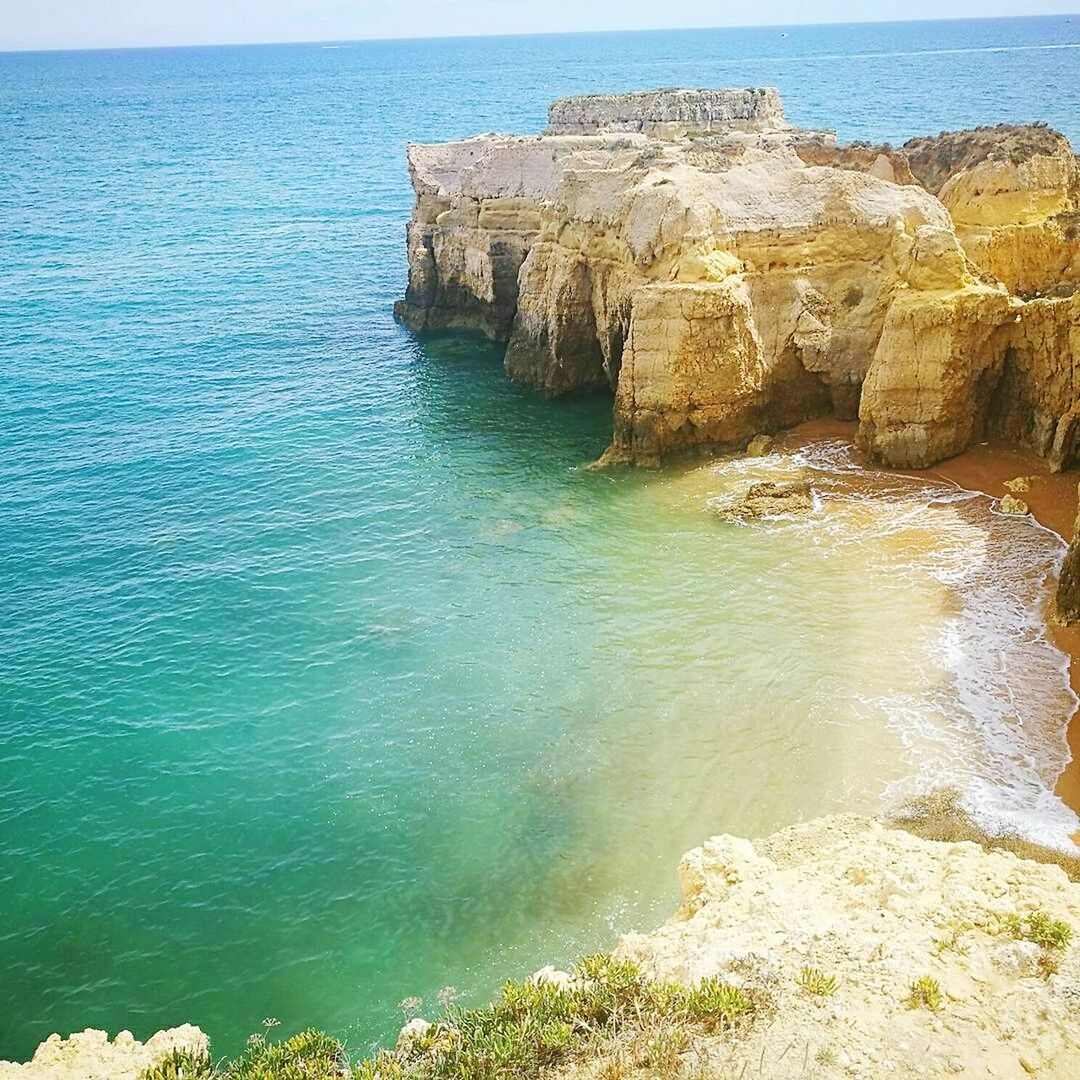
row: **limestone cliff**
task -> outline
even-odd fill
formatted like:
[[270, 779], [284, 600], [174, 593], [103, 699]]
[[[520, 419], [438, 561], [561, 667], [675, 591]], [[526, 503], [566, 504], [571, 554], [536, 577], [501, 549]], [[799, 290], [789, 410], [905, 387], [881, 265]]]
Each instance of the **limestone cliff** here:
[[862, 445], [888, 465], [924, 466], [956, 453], [987, 433], [1001, 433], [1038, 451], [1058, 469], [1076, 461], [1080, 303], [1073, 295], [1080, 280], [1080, 170], [1065, 137], [1042, 127], [999, 127], [913, 140], [904, 147], [838, 146], [830, 135], [790, 130], [775, 90], [675, 91], [565, 99], [551, 106], [548, 135], [485, 135], [455, 143], [408, 147], [416, 205], [408, 230], [409, 286], [397, 315], [416, 330], [471, 326], [506, 344], [505, 367], [515, 381], [554, 394], [606, 386], [614, 395], [613, 439], [606, 460], [652, 463], [664, 455], [700, 446], [738, 447], [754, 435], [826, 413], [859, 420]]
[[[638, 961], [653, 978], [693, 983], [709, 976], [766, 984], [776, 997], [777, 1018], [734, 1045], [713, 1047], [708, 1059], [718, 1075], [810, 1076], [1019, 1077], [1030, 1074], [1063, 1080], [1080, 1075], [1080, 952], [1075, 945], [1045, 950], [1025, 930], [1035, 912], [1080, 931], [1080, 885], [1069, 881], [1061, 867], [1024, 861], [1004, 852], [986, 852], [974, 843], [936, 843], [846, 815], [795, 826], [756, 843], [729, 836], [714, 838], [685, 856], [679, 870], [684, 899], [678, 916], [652, 934], [625, 936], [617, 952]], [[803, 973], [808, 968], [836, 981], [831, 992], [815, 995]], [[918, 979], [932, 980], [941, 996], [928, 1001], [911, 992]]]
[[689, 133], [736, 130], [754, 132], [787, 130], [782, 103], [777, 90], [769, 88], [692, 90], [671, 89], [615, 95], [601, 94], [561, 99], [552, 103], [549, 109], [548, 132], [552, 134], [595, 134], [601, 132], [638, 132], [662, 138], [675, 138]]
[[208, 1051], [208, 1038], [199, 1028], [187, 1024], [179, 1027], [158, 1032], [144, 1043], [135, 1040], [130, 1032], [122, 1031], [111, 1041], [106, 1032], [90, 1029], [62, 1038], [56, 1033], [39, 1045], [31, 1060], [25, 1063], [0, 1062], [0, 1080], [138, 1080], [146, 1070], [160, 1064], [176, 1050], [198, 1055]]

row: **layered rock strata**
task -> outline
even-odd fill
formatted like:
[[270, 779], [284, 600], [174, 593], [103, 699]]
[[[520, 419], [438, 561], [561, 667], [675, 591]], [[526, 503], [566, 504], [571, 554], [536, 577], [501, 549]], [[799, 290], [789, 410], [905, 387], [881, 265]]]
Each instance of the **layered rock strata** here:
[[1059, 620], [1067, 624], [1080, 623], [1080, 516], [1079, 514], [1074, 529], [1074, 537], [1065, 558], [1058, 583], [1056, 607]]
[[693, 133], [737, 130], [747, 132], [783, 131], [788, 129], [779, 92], [770, 88], [690, 90], [671, 89], [612, 95], [602, 94], [565, 98], [551, 103], [548, 114], [548, 134], [595, 134], [603, 132], [638, 132], [660, 138], [675, 138]]
[[1001, 434], [1030, 447], [1061, 469], [1078, 460], [1080, 301], [1080, 171], [1067, 139], [1044, 127], [997, 127], [914, 140], [902, 147], [839, 146], [831, 135], [788, 130], [776, 91], [670, 91], [559, 100], [551, 108], [549, 135], [486, 135], [454, 143], [408, 147], [416, 205], [408, 228], [409, 286], [397, 315], [415, 329], [473, 327], [506, 344], [505, 365], [512, 379], [552, 394], [606, 387], [614, 394], [613, 440], [605, 459], [647, 464], [688, 448], [743, 446], [751, 436], [825, 413], [859, 420], [859, 440], [876, 458], [890, 465], [920, 467], [953, 455], [987, 434]]

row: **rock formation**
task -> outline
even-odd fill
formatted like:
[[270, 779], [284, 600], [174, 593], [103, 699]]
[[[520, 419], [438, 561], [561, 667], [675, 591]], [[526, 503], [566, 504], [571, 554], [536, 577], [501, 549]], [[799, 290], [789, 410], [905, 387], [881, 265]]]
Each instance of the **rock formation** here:
[[893, 466], [925, 466], [961, 451], [974, 440], [996, 432], [1032, 448], [1060, 469], [1078, 460], [1080, 293], [1080, 169], [1066, 139], [1044, 126], [986, 128], [911, 141], [903, 147], [839, 146], [831, 135], [790, 130], [774, 90], [672, 91], [566, 99], [552, 104], [547, 135], [485, 135], [454, 143], [408, 147], [416, 205], [408, 229], [409, 285], [397, 315], [416, 330], [471, 326], [506, 344], [505, 365], [512, 379], [552, 394], [606, 387], [614, 394], [613, 440], [605, 460], [644, 463], [700, 446], [730, 448], [820, 414], [860, 420], [859, 442], [878, 459]]
[[684, 136], [689, 133], [738, 130], [748, 132], [787, 131], [782, 102], [777, 90], [769, 88], [747, 89], [687, 90], [672, 89], [615, 95], [601, 94], [567, 98], [553, 102], [549, 109], [548, 134], [595, 134], [603, 132], [640, 132], [653, 137], [670, 139]]
[[[624, 936], [617, 954], [636, 960], [650, 977], [692, 983], [713, 975], [734, 983], [760, 983], [776, 997], [776, 1017], [741, 1040], [716, 1045], [710, 1075], [764, 1075], [776, 1080], [806, 1076], [1019, 1077], [1031, 1074], [1063, 1080], [1080, 1074], [1080, 891], [1058, 866], [1022, 861], [1010, 853], [988, 852], [971, 842], [949, 844], [929, 841], [850, 815], [798, 825], [754, 843], [731, 836], [716, 837], [685, 856], [679, 869], [684, 904], [675, 919], [651, 934]], [[1071, 928], [1075, 939], [1067, 948], [1046, 950], [1023, 931], [1036, 911]], [[912, 994], [912, 984], [925, 977], [938, 987], [941, 998], [929, 1008]], [[803, 973], [808, 968], [836, 981], [833, 991], [815, 994]]]
[[813, 492], [809, 483], [803, 482], [780, 483], [766, 481], [752, 484], [743, 492], [709, 501], [709, 509], [726, 520], [738, 523], [758, 520], [809, 514], [814, 508]]
[[1061, 570], [1057, 592], [1056, 605], [1058, 618], [1066, 624], [1080, 623], [1080, 516], [1078, 516], [1074, 531], [1074, 535]]
[[208, 1051], [208, 1038], [199, 1028], [187, 1024], [179, 1027], [158, 1032], [144, 1043], [135, 1040], [130, 1032], [122, 1031], [110, 1042], [107, 1032], [89, 1029], [63, 1039], [56, 1033], [39, 1045], [31, 1061], [22, 1064], [0, 1061], [0, 1080], [136, 1080], [148, 1069], [160, 1063], [175, 1050], [185, 1051], [195, 1055], [204, 1054]]

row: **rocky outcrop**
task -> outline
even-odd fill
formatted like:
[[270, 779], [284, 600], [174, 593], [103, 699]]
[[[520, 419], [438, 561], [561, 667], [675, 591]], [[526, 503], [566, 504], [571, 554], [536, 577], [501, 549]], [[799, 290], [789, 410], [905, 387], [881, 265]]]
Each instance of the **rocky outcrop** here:
[[1026, 298], [1062, 290], [1072, 292], [1080, 278], [1080, 219], [1077, 214], [1080, 191], [1080, 171], [1067, 138], [1043, 125], [1023, 127], [1001, 125], [908, 141], [903, 149], [916, 180], [941, 199], [951, 214], [958, 237], [967, 254], [980, 269], [1001, 281], [1011, 291]]
[[208, 1052], [208, 1039], [200, 1029], [191, 1025], [183, 1026], [158, 1032], [144, 1043], [135, 1040], [129, 1031], [121, 1031], [112, 1042], [105, 1031], [87, 1029], [63, 1039], [56, 1033], [39, 1045], [31, 1061], [21, 1064], [0, 1061], [0, 1080], [136, 1080], [148, 1069], [160, 1063], [175, 1051], [185, 1051], [198, 1057]]
[[779, 92], [771, 88], [750, 88], [746, 89], [710, 89], [696, 90], [668, 89], [616, 95], [598, 94], [559, 99], [549, 106], [548, 131], [553, 134], [595, 134], [603, 132], [638, 132], [660, 138], [673, 138], [692, 133], [699, 134], [716, 131], [762, 132], [788, 130]]
[[550, 135], [485, 137], [408, 149], [416, 205], [408, 233], [410, 281], [397, 315], [416, 330], [471, 326], [506, 344], [505, 365], [512, 379], [552, 394], [607, 387], [614, 395], [613, 439], [605, 461], [644, 463], [700, 446], [730, 448], [820, 414], [860, 420], [860, 442], [874, 456], [891, 465], [921, 467], [954, 454], [988, 433], [1000, 433], [1031, 447], [1060, 469], [1075, 461], [1080, 384], [1072, 375], [1080, 353], [1078, 167], [1066, 139], [1044, 127], [982, 129], [911, 141], [905, 147], [839, 146], [830, 135], [789, 130], [776, 91], [669, 91], [560, 100], [551, 107]]
[[813, 492], [808, 482], [781, 483], [766, 481], [752, 484], [743, 492], [709, 501], [709, 509], [727, 521], [742, 522], [809, 514], [814, 508]]
[[1078, 515], [1073, 538], [1063, 564], [1059, 580], [1056, 597], [1056, 606], [1058, 618], [1066, 624], [1080, 623], [1080, 515]]
[[[616, 954], [638, 961], [649, 977], [693, 984], [707, 977], [766, 988], [776, 1004], [775, 1019], [733, 1042], [699, 1048], [698, 1061], [708, 1061], [718, 1075], [763, 1075], [776, 1079], [807, 1076], [1018, 1077], [1030, 1074], [1063, 1080], [1080, 1075], [1080, 947], [1046, 949], [1025, 931], [1034, 912], [1080, 933], [1080, 885], [1070, 882], [1060, 867], [1023, 861], [1008, 853], [985, 851], [974, 843], [936, 843], [848, 815], [795, 826], [756, 843], [730, 836], [716, 837], [685, 856], [679, 869], [684, 902], [675, 919], [651, 934], [624, 936]], [[924, 978], [940, 997], [913, 995], [913, 984]]]

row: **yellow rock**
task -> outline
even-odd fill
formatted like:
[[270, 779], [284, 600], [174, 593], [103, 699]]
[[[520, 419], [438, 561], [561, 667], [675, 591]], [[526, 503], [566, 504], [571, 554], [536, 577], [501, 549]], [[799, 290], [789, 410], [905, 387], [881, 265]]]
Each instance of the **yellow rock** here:
[[1080, 168], [1065, 137], [1043, 126], [982, 128], [911, 141], [902, 148], [839, 147], [831, 136], [788, 129], [775, 90], [677, 91], [564, 100], [552, 107], [551, 135], [489, 136], [408, 150], [416, 203], [408, 234], [410, 283], [397, 315], [414, 328], [473, 325], [506, 344], [505, 366], [512, 379], [552, 394], [607, 385], [614, 395], [613, 440], [605, 460], [653, 463], [667, 454], [701, 445], [736, 447], [761, 430], [777, 430], [823, 413], [860, 421], [860, 443], [890, 465], [929, 465], [992, 433], [1028, 445], [1059, 469], [1077, 459], [1080, 410]]

